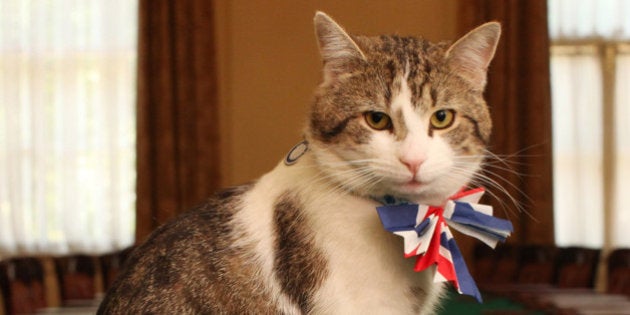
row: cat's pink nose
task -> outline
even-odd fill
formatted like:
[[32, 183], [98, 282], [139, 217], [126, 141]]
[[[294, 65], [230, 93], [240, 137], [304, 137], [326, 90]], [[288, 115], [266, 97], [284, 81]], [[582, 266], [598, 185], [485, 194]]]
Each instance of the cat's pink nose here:
[[414, 159], [405, 159], [401, 158], [400, 160], [402, 164], [404, 164], [412, 174], [416, 175], [421, 165], [424, 161], [425, 160], [420, 158]]

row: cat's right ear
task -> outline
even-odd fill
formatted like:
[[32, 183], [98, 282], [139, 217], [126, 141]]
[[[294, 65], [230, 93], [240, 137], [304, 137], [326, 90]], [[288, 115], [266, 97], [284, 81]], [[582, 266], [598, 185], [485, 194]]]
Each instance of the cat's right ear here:
[[315, 14], [314, 21], [315, 31], [318, 42], [319, 48], [324, 65], [324, 74], [326, 79], [337, 76], [347, 70], [348, 66], [357, 62], [365, 61], [366, 58], [364, 54], [347, 32], [325, 13], [319, 11]]

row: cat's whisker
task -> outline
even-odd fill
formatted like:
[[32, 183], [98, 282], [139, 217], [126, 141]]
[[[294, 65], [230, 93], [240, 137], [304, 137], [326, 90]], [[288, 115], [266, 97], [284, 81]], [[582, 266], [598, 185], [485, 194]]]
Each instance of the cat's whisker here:
[[[468, 167], [460, 166], [455, 166], [448, 174], [448, 176], [460, 176], [455, 180], [461, 180], [461, 178], [470, 178], [469, 184], [483, 184], [480, 186], [487, 186], [494, 189], [507, 192], [504, 187], [494, 180], [488, 177], [482, 173], [475, 171]], [[510, 194], [510, 199], [513, 199]]]
[[363, 176], [361, 177], [366, 179], [365, 183], [362, 183], [362, 185], [367, 185], [368, 183], [373, 186], [377, 184], [378, 182], [382, 180], [382, 176], [376, 176], [376, 175], [373, 170], [373, 168], [367, 168], [367, 167], [363, 169], [358, 173]]
[[[485, 159], [482, 164], [481, 171], [475, 174], [475, 180], [484, 182], [482, 184], [490, 186], [499, 191], [507, 197], [512, 205], [520, 212], [524, 213], [534, 221], [539, 221], [526, 210], [525, 206], [514, 197], [503, 185], [498, 182], [498, 180], [508, 185], [529, 202], [534, 203], [525, 192], [516, 185], [501, 175], [498, 171], [500, 171], [521, 177], [526, 175], [517, 171], [512, 164], [524, 164], [506, 160], [486, 150], [490, 158]], [[488, 193], [501, 204], [504, 209], [508, 210], [512, 208], [496, 194], [490, 191]], [[460, 160], [465, 160], [465, 158], [460, 158]]]
[[[482, 173], [475, 173], [471, 180], [471, 184], [479, 184], [498, 191], [509, 199], [511, 204], [516, 208], [518, 212], [524, 213], [537, 222], [537, 219], [531, 215], [531, 213], [525, 209], [525, 207], [502, 185], [494, 179]], [[504, 198], [500, 198], [496, 193], [491, 190], [487, 190], [488, 194], [499, 202], [505, 210], [512, 209], [504, 200]], [[517, 186], [501, 177], [497, 175], [496, 176], [513, 188], [520, 194], [525, 195]], [[457, 173], [458, 171], [456, 168], [453, 173]]]
[[[509, 163], [502, 159], [498, 161], [503, 165], [507, 165], [504, 167], [495, 165], [485, 164], [484, 163], [483, 172], [487, 178], [493, 177], [502, 182], [506, 184], [514, 190], [524, 199], [531, 205], [535, 203], [520, 187], [511, 181], [502, 176], [500, 172], [504, 172], [518, 177], [533, 176], [530, 174], [526, 174], [518, 171], [514, 169], [512, 165], [508, 164]], [[518, 209], [519, 211], [524, 213], [531, 219], [538, 222], [538, 219], [533, 216], [530, 212], [526, 210], [525, 206], [521, 205]], [[510, 164], [521, 165], [526, 165], [526, 163], [520, 163], [511, 161]]]
[[509, 172], [519, 176], [525, 176], [525, 174], [521, 173], [516, 170], [519, 166], [525, 165], [527, 164], [517, 161], [511, 160], [511, 158], [504, 158], [494, 155], [488, 155], [488, 158], [484, 160], [483, 165], [488, 167], [492, 167], [497, 169], [501, 169], [507, 172]]
[[507, 170], [508, 169], [512, 170], [514, 165], [524, 164], [519, 162], [510, 160], [506, 158], [501, 157], [492, 153], [492, 152], [485, 150], [486, 153], [481, 155], [470, 155], [456, 156], [454, 160], [461, 161], [472, 163], [480, 163], [485, 166], [486, 165], [495, 166], [499, 164]]
[[[340, 170], [334, 170], [333, 172], [323, 173], [318, 176], [310, 185], [319, 184], [325, 181], [331, 182], [331, 179], [336, 178], [343, 177], [345, 178], [343, 184], [336, 183], [332, 183], [336, 190], [352, 190], [367, 184], [373, 181], [371, 173], [371, 168], [365, 167], [359, 169], [355, 168]], [[346, 175], [353, 175], [347, 178]]]
[[[488, 158], [483, 161], [482, 166], [482, 171], [475, 174], [476, 179], [484, 182], [485, 184], [490, 185], [506, 196], [517, 209], [517, 211], [524, 213], [533, 220], [537, 221], [525, 207], [513, 196], [508, 191], [504, 186], [496, 180], [499, 180], [507, 185], [528, 201], [528, 202], [533, 203], [533, 202], [526, 193], [515, 184], [502, 176], [497, 170], [521, 177], [522, 176], [527, 176], [516, 170], [515, 169], [514, 165], [525, 164], [511, 160], [523, 151], [522, 150], [514, 154], [500, 156], [488, 150], [484, 150]], [[495, 197], [503, 206], [505, 204], [500, 197], [496, 196]], [[505, 209], [509, 209], [512, 207], [505, 207]]]
[[365, 159], [363, 160], [337, 161], [318, 161], [318, 163], [308, 164], [310, 165], [296, 165], [291, 167], [306, 169], [313, 169], [329, 168], [346, 167], [350, 165], [353, 166], [360, 166], [374, 162], [374, 159]]
[[[508, 154], [498, 154], [494, 153], [489, 150], [485, 149], [484, 151], [487, 156], [487, 161], [495, 161], [502, 164], [507, 168], [511, 168], [521, 166], [525, 166], [529, 163], [518, 160], [524, 158], [536, 158], [542, 155], [532, 155], [522, 154], [524, 152], [541, 145], [542, 144], [535, 144], [522, 149], [514, 153]], [[519, 174], [522, 176], [527, 176], [523, 174]]]
[[487, 173], [491, 172], [491, 170], [500, 171], [513, 175], [520, 177], [524, 176], [528, 176], [516, 170], [509, 168], [507, 168], [497, 165], [483, 164], [482, 167], [483, 171]]
[[532, 201], [526, 194], [526, 193], [515, 184], [508, 180], [502, 177], [499, 173], [486, 169], [484, 171], [487, 175], [484, 174], [479, 174], [479, 176], [483, 176], [488, 178], [492, 178], [488, 175], [493, 175], [492, 176], [503, 181], [517, 192], [525, 197], [527, 201], [532, 202]]
[[[542, 155], [536, 154], [522, 154], [525, 152], [541, 146], [545, 144], [547, 142], [543, 142], [541, 143], [533, 144], [523, 148], [513, 153], [504, 154], [500, 155], [499, 154], [495, 154], [493, 155], [508, 157], [508, 158], [521, 157], [538, 157]], [[486, 152], [490, 152], [490, 151], [486, 149]]]

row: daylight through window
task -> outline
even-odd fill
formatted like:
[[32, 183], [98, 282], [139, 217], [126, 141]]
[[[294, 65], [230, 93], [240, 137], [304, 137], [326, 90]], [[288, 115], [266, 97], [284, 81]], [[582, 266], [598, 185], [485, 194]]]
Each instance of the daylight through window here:
[[623, 205], [625, 194], [624, 188], [630, 187], [630, 21], [630, 1], [614, 0], [596, 0], [580, 1], [579, 7], [571, 0], [549, 0], [549, 26], [552, 39], [551, 60], [553, 119], [555, 227], [556, 243], [561, 246], [620, 247], [630, 247], [630, 234], [626, 230], [630, 223], [630, 210]]
[[0, 258], [28, 254], [102, 253], [126, 247], [133, 243], [135, 220], [135, 84], [137, 17], [137, 2], [128, 0], [74, 1], [70, 0], [41, 1], [37, 0], [0, 0], [0, 175]]

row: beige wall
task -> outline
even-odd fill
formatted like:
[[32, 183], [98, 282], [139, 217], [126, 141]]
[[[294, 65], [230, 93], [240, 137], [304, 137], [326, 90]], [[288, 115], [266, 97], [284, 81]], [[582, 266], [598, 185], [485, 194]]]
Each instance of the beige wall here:
[[455, 35], [456, 8], [455, 0], [443, 0], [387, 1], [375, 0], [279, 1], [215, 0], [216, 9], [220, 110], [219, 120], [222, 140], [223, 185], [233, 185], [249, 181], [272, 169], [290, 148], [301, 139], [301, 131], [312, 92], [320, 80], [320, 62], [315, 39], [313, 34], [312, 19], [316, 10], [322, 10], [333, 17], [351, 33], [370, 35], [385, 33], [395, 33], [403, 35], [421, 35], [431, 40], [453, 39]]

